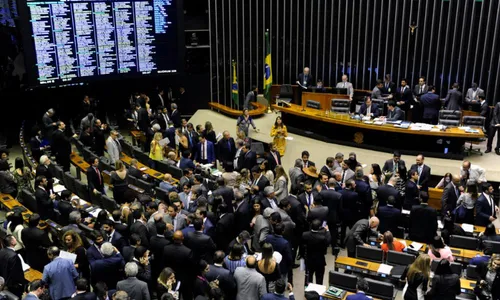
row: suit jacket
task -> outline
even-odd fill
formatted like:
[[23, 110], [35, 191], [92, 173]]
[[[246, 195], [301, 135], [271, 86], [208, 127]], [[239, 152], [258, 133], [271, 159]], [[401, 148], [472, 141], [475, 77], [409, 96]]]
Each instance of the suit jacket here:
[[127, 240], [118, 232], [115, 230], [110, 241], [112, 245], [118, 249], [121, 252], [125, 246], [129, 245], [128, 244]]
[[393, 111], [390, 111], [390, 109], [387, 113], [386, 120], [389, 121], [393, 121], [404, 120], [403, 111], [405, 108], [406, 110], [406, 104], [401, 105], [402, 108], [398, 107], [395, 107]]
[[[271, 150], [267, 155], [267, 160], [269, 165], [269, 169], [273, 171], [273, 173], [277, 165], [281, 165], [282, 164], [281, 160], [281, 156], [279, 152], [279, 151], [274, 152], [275, 156], [276, 154], [276, 159], [275, 158], [271, 152]], [[277, 161], [275, 160], [277, 159]]]
[[213, 262], [213, 255], [216, 249], [216, 246], [212, 239], [207, 235], [201, 232], [196, 231], [188, 233], [185, 239], [185, 245], [193, 251], [193, 258], [195, 262], [199, 262], [200, 260], [204, 260], [209, 263], [209, 264]]
[[218, 156], [219, 160], [225, 163], [231, 162], [232, 163], [237, 150], [236, 148], [234, 139], [230, 137], [228, 140], [224, 138], [221, 139], [217, 144], [218, 152]]
[[[496, 217], [495, 207], [491, 206], [490, 202], [486, 197], [484, 193], [482, 193], [477, 200], [475, 205], [476, 209], [476, 216], [475, 221], [476, 225], [482, 226], [486, 226], [491, 223], [489, 219], [490, 216]], [[494, 202], [493, 201], [493, 206], [494, 206]]]
[[295, 300], [294, 296], [293, 294], [289, 296], [289, 298], [283, 295], [274, 293], [266, 293], [268, 294], [264, 294], [261, 298], [261, 300], [285, 300], [283, 299]]
[[[378, 117], [380, 113], [380, 111], [378, 106], [376, 103], [372, 103], [371, 106], [371, 114], [373, 114], [373, 117]], [[364, 115], [366, 115], [367, 111], [367, 107], [366, 103], [363, 103], [360, 108], [359, 110], [359, 114]]]
[[52, 299], [59, 299], [71, 297], [76, 290], [74, 282], [78, 277], [79, 275], [72, 261], [67, 259], [57, 257], [44, 267], [43, 274], [43, 281], [49, 285], [49, 291]]
[[141, 238], [141, 245], [147, 247], [149, 247], [149, 233], [147, 228], [146, 225], [139, 221], [136, 221], [131, 225], [130, 230], [130, 234], [137, 233]]
[[[178, 212], [175, 218], [176, 220], [176, 226], [175, 230], [181, 230], [188, 226], [187, 225], [186, 217], [183, 215], [179, 213]], [[170, 216], [171, 215], [166, 215], [165, 218], [165, 222], [170, 224], [174, 225], [174, 222]]]
[[141, 131], [145, 132], [148, 130], [150, 123], [148, 112], [145, 107], [141, 107], [138, 112], [138, 126]]
[[419, 84], [418, 84], [414, 86], [413, 94], [416, 96], [421, 96], [427, 93], [428, 91], [428, 86], [429, 85], [425, 84], [422, 86], [422, 90]]
[[444, 215], [448, 212], [452, 213], [456, 206], [457, 201], [460, 195], [460, 192], [456, 186], [451, 182], [444, 188], [442, 196], [442, 206], [441, 213]]
[[0, 250], [0, 276], [4, 278], [6, 287], [13, 288], [24, 284], [28, 281], [25, 279], [20, 258], [14, 250], [9, 248], [4, 248]]
[[[92, 193], [94, 189], [104, 194], [104, 182], [102, 174], [98, 174], [94, 167], [90, 166], [87, 170], [87, 178], [89, 191]], [[98, 169], [97, 168], [98, 172], [102, 172]]]
[[387, 203], [389, 196], [394, 196], [396, 201], [395, 206], [397, 208], [401, 208], [402, 202], [401, 204], [400, 194], [398, 190], [393, 186], [389, 185], [382, 185], [376, 190], [378, 201], [379, 199], [379, 207], [387, 205]]
[[91, 268], [92, 272], [92, 283], [96, 283], [100, 281], [105, 282], [109, 290], [115, 289], [118, 281], [120, 281], [123, 277], [123, 269], [125, 265], [125, 261], [122, 255], [118, 253], [116, 253], [109, 257], [103, 257], [90, 263]]
[[127, 173], [127, 174], [136, 178], [137, 179], [141, 179], [142, 177], [142, 171], [132, 166], [128, 168]]
[[[392, 159], [388, 159], [384, 164], [382, 171], [384, 173], [389, 172], [393, 173], [394, 171], [394, 160]], [[405, 160], [400, 160], [398, 163], [397, 168], [400, 170], [406, 170]]]
[[474, 94], [474, 90], [471, 88], [470, 87], [467, 91], [465, 98], [465, 102], [469, 104], [472, 104], [472, 100], [480, 101], [479, 100], [479, 95], [484, 95], [484, 90], [477, 88], [475, 96]]
[[[256, 184], [258, 186], [259, 188], [259, 193], [263, 193], [265, 187], [269, 186], [270, 184], [269, 180], [267, 178], [263, 173], [262, 175]], [[256, 183], [254, 183], [257, 178], [255, 178], [253, 179], [255, 180], [251, 183], [254, 184]]]
[[353, 179], [355, 174], [354, 175], [354, 171], [348, 168], [349, 169], [343, 170], [345, 169], [340, 170], [341, 176], [341, 184], [344, 183], [346, 183], [349, 179]]
[[56, 130], [56, 126], [51, 124], [54, 123], [53, 119], [46, 114], [48, 113], [44, 113], [42, 120], [44, 130], [42, 131], [45, 137], [46, 137], [49, 139], [51, 139], [54, 131]]
[[110, 162], [113, 166], [115, 162], [120, 160], [120, 149], [119, 142], [110, 137], [107, 138], [106, 143], [107, 151], [110, 157]]
[[398, 226], [402, 225], [401, 211], [393, 206], [387, 205], [385, 206], [379, 206], [377, 213], [377, 217], [378, 217], [380, 222], [378, 228], [378, 230], [382, 233], [389, 231], [393, 232]]
[[264, 242], [271, 229], [271, 227], [270, 222], [261, 215], [259, 215], [256, 219], [253, 228], [253, 234], [251, 243], [252, 249], [256, 252], [260, 252], [262, 243]]
[[21, 236], [26, 250], [26, 254], [27, 262], [32, 268], [39, 271], [43, 271], [43, 267], [50, 262], [49, 261], [46, 252], [48, 248], [51, 244], [49, 237], [46, 231], [41, 230], [36, 227], [30, 227], [24, 228], [21, 232]]
[[356, 185], [355, 190], [358, 194], [359, 200], [360, 200], [362, 204], [362, 208], [360, 217], [363, 218], [369, 215], [370, 210], [373, 204], [373, 199], [370, 185], [363, 180], [355, 180]]
[[82, 131], [80, 134], [79, 139], [82, 144], [86, 147], [89, 147], [94, 150], [95, 146], [94, 139], [91, 133], [87, 133], [86, 131]]
[[233, 212], [233, 207], [232, 202], [234, 198], [234, 192], [232, 188], [227, 186], [221, 186], [216, 189], [216, 190], [212, 192], [212, 195], [215, 199], [215, 197], [222, 196], [224, 202], [227, 206], [228, 210], [228, 212]]
[[403, 110], [405, 111], [409, 109], [411, 103], [413, 103], [413, 95], [410, 87], [408, 85], [403, 88], [401, 87], [398, 88], [396, 96], [398, 102], [403, 100], [404, 104], [400, 105], [399, 107]]
[[35, 159], [35, 161], [39, 162], [39, 160], [42, 154], [41, 145], [41, 141], [39, 140], [34, 136], [30, 139], [30, 149], [34, 159]]
[[68, 159], [69, 161], [69, 157], [71, 153], [71, 149], [70, 138], [66, 136], [64, 132], [60, 130], [57, 130], [53, 133], [51, 150], [55, 154], [56, 158], [60, 159], [63, 157]]
[[491, 110], [489, 106], [487, 101], [484, 101], [480, 108], [480, 116], [484, 117], [485, 119], [485, 124], [484, 128], [488, 129], [490, 125], [490, 120], [491, 120], [490, 116], [491, 114]]
[[450, 90], [449, 90], [447, 95], [445, 99], [445, 109], [447, 110], [451, 110], [453, 111], [462, 109], [462, 93], [456, 89], [452, 89]]
[[222, 249], [227, 253], [228, 248], [228, 244], [234, 239], [239, 232], [236, 232], [235, 227], [235, 217], [233, 213], [226, 213], [221, 216], [216, 224], [215, 237], [215, 241], [217, 245], [217, 249]]
[[270, 243], [273, 247], [274, 251], [278, 252], [282, 255], [282, 259], [279, 265], [281, 274], [288, 274], [289, 271], [292, 270], [293, 262], [292, 248], [290, 243], [282, 236], [274, 234], [270, 234], [266, 237], [265, 242]]
[[500, 102], [496, 104], [493, 110], [492, 117], [490, 122], [490, 126], [494, 126], [498, 124], [500, 124]]
[[315, 219], [317, 219], [323, 222], [326, 222], [328, 219], [329, 210], [327, 206], [318, 206], [310, 209], [307, 215], [307, 220], [309, 223], [313, 221]]
[[71, 299], [78, 300], [93, 300], [97, 299], [95, 293], [91, 292], [86, 292], [78, 294], [71, 298]]
[[411, 240], [423, 243], [431, 243], [433, 239], [437, 232], [438, 227], [437, 222], [437, 211], [433, 208], [426, 204], [422, 204], [413, 206], [410, 213], [409, 230], [409, 236]]
[[358, 293], [346, 296], [346, 300], [368, 300], [373, 298], [366, 296], [366, 294], [362, 292], [358, 292]]
[[353, 87], [352, 83], [348, 82], [338, 82], [336, 86], [336, 88], [345, 88], [347, 89], [347, 93], [351, 99], [353, 96]]
[[417, 205], [421, 203], [419, 202], [418, 198], [419, 194], [418, 188], [416, 183], [411, 180], [406, 181], [405, 193], [405, 197], [403, 205], [403, 209], [410, 210], [413, 205]]
[[378, 232], [370, 228], [368, 219], [362, 219], [357, 221], [346, 236], [345, 243], [346, 249], [350, 252], [356, 252], [356, 245], [362, 245], [367, 242], [367, 238], [370, 236], [375, 236], [376, 238], [379, 234]]
[[252, 167], [256, 165], [257, 163], [256, 153], [254, 151], [250, 150], [246, 152], [248, 153], [243, 153], [243, 150], [240, 154], [240, 156], [238, 162], [238, 166], [240, 171], [243, 168], [245, 168], [251, 171]]
[[[431, 178], [431, 168], [425, 164], [424, 164], [422, 168], [422, 170], [420, 174], [419, 173], [419, 178], [417, 182], [417, 185], [419, 185], [423, 188], [420, 189], [423, 191], [428, 191], [429, 185], [428, 187], [428, 183]], [[414, 170], [418, 172], [418, 166], [415, 164], [414, 164], [410, 167], [410, 171], [412, 171]]]
[[173, 243], [168, 245], [164, 247], [163, 256], [162, 269], [165, 267], [171, 267], [174, 271], [177, 279], [186, 284], [191, 281], [194, 281], [194, 268], [196, 263], [193, 259], [193, 251], [184, 245], [182, 244]]
[[80, 129], [82, 132], [84, 128], [89, 127], [93, 130], [93, 128], [95, 117], [91, 119], [87, 118], [89, 117], [87, 116], [82, 119], [81, 120], [80, 125]]
[[383, 95], [383, 92], [384, 94], [383, 89], [380, 89], [376, 86], [375, 86], [372, 91], [371, 96], [372, 99], [383, 99], [382, 93]]
[[44, 189], [40, 187], [36, 187], [35, 193], [35, 197], [37, 205], [38, 213], [39, 213], [42, 220], [45, 220], [53, 217], [54, 215], [54, 208], [52, 200], [51, 200], [48, 192]]
[[419, 101], [423, 107], [423, 118], [429, 119], [436, 118], [438, 117], [439, 111], [441, 107], [441, 102], [439, 98], [439, 95], [436, 94], [431, 92], [427, 92], [427, 93], [421, 96]]
[[340, 222], [342, 219], [343, 210], [342, 201], [342, 195], [338, 192], [332, 189], [327, 189], [329, 190], [324, 190], [319, 193], [319, 197], [320, 197], [324, 206], [328, 207], [328, 223], [334, 224]]
[[302, 238], [302, 243], [305, 247], [305, 251], [306, 265], [309, 268], [320, 268], [325, 266], [326, 264], [325, 256], [327, 249], [331, 242], [331, 234], [322, 228], [319, 232], [308, 231], [303, 233]]
[[301, 169], [293, 167], [294, 168], [290, 168], [288, 173], [289, 175], [290, 181], [291, 193], [295, 194], [299, 194], [302, 192], [303, 188], [301, 184], [305, 179], [305, 176]]
[[[216, 158], [215, 152], [215, 148], [213, 143], [207, 140], [206, 143], [206, 148], [207, 146], [206, 153], [206, 158], [209, 163], [211, 163], [215, 162]], [[202, 158], [202, 152], [201, 154], [202, 144], [201, 142], [196, 146], [197, 150], [196, 153], [195, 160], [199, 162]]]
[[233, 276], [230, 271], [221, 266], [210, 265], [210, 271], [205, 275], [206, 279], [210, 282], [218, 279], [219, 283], [219, 287], [223, 290], [227, 298], [225, 299], [234, 299], [236, 290], [236, 282]]
[[181, 117], [180, 113], [177, 109], [171, 112], [173, 113], [170, 114], [170, 118], [175, 128], [181, 127]]
[[235, 220], [235, 228], [238, 233], [244, 230], [249, 230], [250, 228], [250, 223], [252, 219], [253, 215], [251, 212], [252, 207], [247, 200], [243, 200], [235, 210], [234, 214]]
[[147, 283], [140, 280], [135, 277], [130, 277], [126, 279], [118, 282], [116, 286], [117, 290], [121, 290], [126, 292], [130, 299], [139, 300], [150, 300], [150, 296]]
[[359, 202], [359, 196], [356, 192], [349, 189], [343, 189], [339, 192], [342, 196], [343, 218], [344, 221], [348, 224], [353, 221], [357, 221], [356, 217], [360, 214], [360, 210], [357, 203]]
[[[311, 74], [310, 74], [306, 76], [305, 77], [303, 73], [300, 73], [297, 77], [296, 81], [299, 81], [301, 85], [308, 87], [313, 85], [313, 79]], [[306, 83], [306, 85], [304, 85], [304, 80]]]

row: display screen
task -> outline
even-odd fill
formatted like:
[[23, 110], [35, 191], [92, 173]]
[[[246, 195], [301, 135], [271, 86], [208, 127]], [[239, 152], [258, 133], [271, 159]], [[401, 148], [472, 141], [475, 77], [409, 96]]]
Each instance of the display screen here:
[[32, 47], [27, 64], [32, 73], [32, 82], [41, 85], [52, 85], [82, 82], [98, 78], [136, 75], [177, 73], [179, 60], [178, 23], [177, 0], [148, 0], [126, 1], [114, 0], [106, 1], [72, 0], [27, 1], [27, 6], [31, 31], [30, 35]]

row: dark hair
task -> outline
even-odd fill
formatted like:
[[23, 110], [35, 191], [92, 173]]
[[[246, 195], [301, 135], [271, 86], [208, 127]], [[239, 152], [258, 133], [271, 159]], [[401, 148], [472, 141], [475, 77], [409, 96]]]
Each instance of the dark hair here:
[[446, 275], [451, 274], [453, 273], [451, 269], [451, 267], [449, 261], [445, 259], [441, 259], [438, 264], [434, 273], [436, 275]]
[[367, 281], [363, 278], [362, 277], [358, 277], [356, 287], [357, 290], [360, 291], [367, 292], [369, 289], [369, 285]]
[[38, 279], [29, 283], [28, 287], [28, 291], [31, 292], [33, 292], [40, 288], [47, 288], [47, 285], [44, 280]]
[[157, 233], [158, 234], [163, 235], [165, 233], [166, 229], [166, 223], [164, 222], [159, 222], [155, 223], [155, 225]]
[[88, 281], [84, 278], [80, 278], [76, 280], [75, 284], [78, 291], [86, 291], [88, 287]]
[[283, 235], [283, 233], [285, 229], [285, 227], [283, 223], [277, 223], [279, 224], [274, 225], [274, 231], [276, 235]]
[[394, 100], [390, 100], [389, 102], [388, 100], [388, 106], [396, 107], [394, 106], [396, 106], [396, 102]]
[[445, 247], [444, 242], [443, 242], [441, 237], [437, 235], [436, 235], [433, 240], [430, 246], [431, 251], [434, 256], [438, 258], [442, 257], [441, 256], [439, 252], [439, 249], [441, 249]]
[[231, 249], [230, 251], [230, 255], [234, 260], [235, 256], [237, 259], [241, 259], [242, 256], [244, 251], [243, 245], [238, 243], [235, 243]]
[[454, 229], [455, 224], [454, 223], [453, 219], [449, 216], [445, 216], [443, 220], [443, 229], [449, 230], [448, 231], [448, 233], [452, 234]]
[[219, 250], [214, 253], [213, 262], [215, 263], [222, 264], [224, 260], [225, 256], [225, 253], [223, 251]]
[[322, 222], [318, 219], [314, 219], [311, 223], [311, 230], [315, 230], [316, 231], [320, 229], [322, 224]]
[[141, 238], [139, 234], [135, 233], [134, 233], [130, 235], [129, 242], [130, 240], [130, 245], [135, 245], [142, 240], [141, 239]]
[[200, 260], [198, 265], [199, 269], [198, 269], [200, 274], [203, 274], [204, 270], [207, 268], [208, 264], [205, 260], [201, 259], [203, 260]]
[[203, 224], [203, 219], [199, 218], [195, 218], [193, 221], [193, 225], [195, 230], [198, 231], [202, 230]]
[[23, 224], [23, 220], [22, 213], [19, 211], [15, 211], [14, 214], [10, 215], [9, 218], [8, 218], [11, 223], [10, 222], [9, 229], [12, 231], [10, 232], [14, 232], [15, 228], [19, 225], [21, 225]]
[[284, 293], [286, 289], [287, 283], [283, 278], [281, 278], [276, 281], [275, 282], [275, 292], [279, 294], [283, 294]]
[[140, 258], [144, 256], [144, 254], [149, 250], [146, 247], [142, 246], [137, 246], [134, 251], [134, 257], [139, 260]]
[[273, 212], [270, 216], [270, 220], [277, 223], [281, 223], [282, 221], [282, 219], [280, 213], [275, 211], [276, 212]]
[[305, 151], [302, 151], [301, 156], [301, 158], [305, 155], [309, 157], [310, 155], [308, 151], [307, 150], [303, 150]]
[[38, 175], [35, 179], [35, 181], [34, 186], [36, 187], [40, 185], [40, 183], [44, 180], [42, 179], [46, 179], [46, 176], [42, 175]]
[[101, 281], [100, 281], [95, 284], [94, 291], [97, 297], [97, 299], [102, 300], [106, 299], [108, 290], [108, 288], [105, 282]]
[[21, 169], [23, 173], [24, 171], [24, 163], [22, 158], [18, 157], [15, 160], [15, 169]]
[[497, 235], [495, 225], [492, 223], [491, 223], [487, 225], [484, 231], [484, 236], [495, 236]]
[[304, 298], [307, 300], [318, 300], [320, 299], [320, 295], [315, 291], [307, 291], [306, 293], [305, 291]]
[[377, 183], [381, 184], [382, 182], [382, 172], [379, 164], [374, 163], [370, 166], [373, 168], [373, 175], [375, 175], [377, 180]]
[[428, 87], [428, 91], [430, 91], [435, 90], [435, 86], [431, 84], [429, 84]]
[[40, 215], [36, 213], [34, 213], [29, 217], [28, 226], [31, 227], [36, 227], [39, 223], [41, 219]]

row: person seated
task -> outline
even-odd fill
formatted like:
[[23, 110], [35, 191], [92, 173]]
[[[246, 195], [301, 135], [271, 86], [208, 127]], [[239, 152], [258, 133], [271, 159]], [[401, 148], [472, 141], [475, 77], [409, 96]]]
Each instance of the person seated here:
[[445, 244], [442, 238], [442, 237], [436, 235], [433, 240], [430, 246], [427, 254], [429, 255], [432, 260], [437, 259], [445, 259], [449, 261], [450, 262], [454, 262], [454, 257], [453, 257], [451, 249]]
[[361, 115], [369, 117], [378, 117], [380, 114], [379, 108], [377, 104], [372, 102], [372, 101], [371, 97], [365, 97], [365, 101], [361, 106], [358, 112]]
[[312, 89], [316, 92], [319, 93], [325, 92], [326, 90], [324, 86], [323, 82], [320, 78], [319, 80], [318, 78], [316, 86]]
[[388, 102], [388, 112], [386, 117], [382, 116], [381, 118], [386, 120], [387, 121], [393, 121], [404, 120], [404, 113], [400, 108], [396, 106], [396, 102], [392, 100]]
[[402, 243], [397, 240], [394, 240], [393, 235], [390, 231], [386, 231], [383, 235], [383, 242], [381, 246], [381, 249], [386, 253], [390, 250], [400, 252], [402, 252], [406, 250], [406, 245]]
[[469, 265], [473, 265], [477, 266], [483, 263], [487, 263], [490, 259], [493, 252], [491, 248], [487, 248], [483, 250], [483, 255], [478, 254], [469, 260]]
[[485, 228], [484, 232], [480, 233], [479, 237], [480, 243], [480, 249], [485, 249], [486, 247], [485, 242], [487, 241], [500, 242], [500, 234], [499, 236], [496, 232], [495, 224], [491, 223]]
[[441, 236], [445, 244], [449, 244], [451, 235], [465, 236], [466, 235], [464, 230], [463, 229], [460, 225], [454, 223], [453, 219], [449, 216], [445, 216], [443, 222], [443, 228], [441, 231]]

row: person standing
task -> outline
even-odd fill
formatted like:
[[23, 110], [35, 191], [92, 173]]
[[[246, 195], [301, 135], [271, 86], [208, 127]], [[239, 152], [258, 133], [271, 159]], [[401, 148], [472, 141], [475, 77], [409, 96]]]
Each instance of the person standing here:
[[271, 137], [273, 137], [273, 144], [276, 145], [281, 157], [284, 155], [286, 147], [286, 138], [288, 135], [287, 128], [283, 123], [282, 118], [278, 116], [275, 121], [274, 125], [271, 129]]
[[419, 102], [423, 109], [422, 117], [424, 123], [433, 124], [433, 125], [437, 124], [439, 111], [441, 107], [441, 102], [438, 95], [436, 93], [435, 87], [429, 84], [428, 90], [425, 94], [421, 95]]
[[406, 278], [407, 282], [403, 290], [403, 300], [423, 300], [428, 287], [429, 280], [430, 276], [430, 270], [431, 260], [429, 255], [424, 254], [420, 254], [416, 259], [410, 266]]
[[265, 294], [267, 293], [266, 286], [266, 282], [264, 276], [257, 272], [256, 267], [257, 264], [255, 256], [248, 256], [246, 259], [246, 267], [239, 267], [235, 269], [234, 275], [237, 285], [237, 295], [236, 300], [259, 299]]
[[349, 96], [349, 100], [352, 101], [354, 92], [352, 83], [348, 82], [348, 77], [345, 73], [342, 77], [342, 81], [337, 83], [336, 88], [343, 88], [347, 89], [347, 95]]
[[445, 103], [444, 105], [446, 110], [457, 111], [461, 111], [462, 109], [462, 93], [457, 89], [459, 89], [459, 85], [458, 83], [454, 83], [451, 90], [449, 90], [447, 95], [445, 99]]
[[[57, 161], [63, 168], [64, 172], [70, 171], [70, 164], [71, 146], [70, 139], [65, 133], [65, 123], [61, 121], [56, 122], [57, 130], [53, 134], [52, 144], [51, 148], [55, 155]], [[73, 138], [77, 138], [77, 134], [73, 134]]]
[[13, 293], [18, 296], [22, 295], [24, 289], [24, 285], [28, 282], [27, 281], [24, 276], [21, 260], [15, 250], [16, 244], [17, 246], [17, 241], [15, 237], [11, 235], [7, 235], [4, 240], [5, 248], [0, 250], [0, 276], [5, 279], [5, 286]]
[[[498, 102], [493, 109], [492, 118], [490, 122], [490, 128], [488, 129], [488, 133], [487, 148], [485, 152], [486, 153], [488, 153], [492, 151], [492, 146], [493, 140], [497, 132], [500, 132], [500, 102]], [[498, 135], [497, 136], [497, 141], [496, 146], [494, 150], [497, 155], [500, 155], [500, 134]]]
[[300, 253], [302, 257], [305, 257], [306, 267], [305, 286], [314, 281], [312, 276], [316, 275], [316, 284], [323, 285], [323, 279], [326, 263], [325, 257], [328, 247], [331, 242], [331, 236], [327, 228], [322, 227], [322, 222], [318, 219], [314, 219], [311, 224], [311, 230], [303, 233], [302, 236], [302, 243], [305, 247], [299, 250], [306, 253]]
[[47, 255], [51, 262], [43, 268], [43, 281], [49, 285], [49, 291], [52, 299], [68, 299], [76, 292], [76, 287], [74, 282], [78, 277], [79, 275], [72, 261], [68, 259], [60, 258], [60, 248], [53, 246], [47, 250]]
[[243, 116], [242, 114], [237, 120], [237, 131], [239, 134], [244, 133], [244, 137], [248, 137], [249, 131], [249, 127], [252, 126], [256, 131], [257, 129], [254, 122], [252, 118], [249, 114], [249, 110], [244, 108], [243, 112]]
[[249, 109], [250, 107], [251, 102], [256, 102], [257, 98], [258, 91], [258, 87], [256, 86], [252, 86], [252, 90], [248, 92], [245, 98], [243, 109]]

